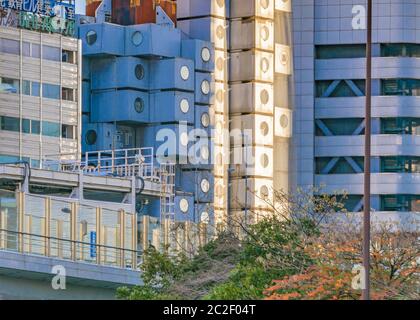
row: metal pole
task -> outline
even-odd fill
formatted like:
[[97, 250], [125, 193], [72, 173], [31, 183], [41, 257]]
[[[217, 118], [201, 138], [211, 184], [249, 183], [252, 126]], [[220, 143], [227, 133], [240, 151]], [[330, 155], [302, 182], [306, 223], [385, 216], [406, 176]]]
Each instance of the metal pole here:
[[364, 169], [364, 205], [363, 228], [363, 256], [364, 278], [364, 286], [362, 292], [362, 300], [370, 300], [370, 231], [371, 227], [370, 225], [371, 221], [370, 214], [371, 204], [370, 197], [371, 189], [370, 191], [371, 175], [371, 100], [372, 90], [371, 92], [372, 84], [372, 0], [367, 0], [367, 32], [366, 55], [366, 97], [365, 120], [365, 146]]

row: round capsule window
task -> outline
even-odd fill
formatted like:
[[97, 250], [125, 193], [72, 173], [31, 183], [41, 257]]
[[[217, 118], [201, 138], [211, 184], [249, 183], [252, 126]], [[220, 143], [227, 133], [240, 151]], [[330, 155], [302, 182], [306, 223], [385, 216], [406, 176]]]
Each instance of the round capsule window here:
[[270, 65], [269, 60], [265, 57], [261, 59], [260, 67], [262, 72], [265, 73], [269, 71]]
[[95, 130], [88, 130], [85, 137], [86, 144], [91, 145], [95, 144], [97, 140], [97, 134]]
[[182, 99], [180, 102], [180, 110], [184, 113], [188, 113], [189, 109], [190, 108], [189, 103], [187, 99]]
[[180, 70], [180, 74], [181, 78], [185, 81], [189, 79], [190, 72], [188, 67], [186, 66], [182, 66]]
[[201, 115], [201, 123], [204, 128], [205, 128], [209, 127], [210, 123], [210, 117], [208, 113], [206, 112]]
[[269, 164], [269, 158], [267, 154], [262, 154], [260, 158], [260, 162], [263, 168], [267, 168]]
[[216, 0], [217, 4], [220, 8], [224, 7], [225, 3], [225, 0], [217, 0], [217, 2]]
[[224, 99], [224, 95], [223, 90], [217, 90], [216, 95], [216, 99], [219, 103], [223, 103]]
[[91, 30], [87, 32], [86, 37], [86, 41], [88, 45], [93, 45], [97, 40], [97, 35], [96, 31], [92, 30]]
[[202, 47], [201, 53], [201, 57], [204, 62], [209, 62], [211, 57], [211, 53], [209, 48], [205, 47], [203, 49]]
[[202, 181], [201, 179], [200, 187], [202, 191], [202, 192], [207, 193], [209, 192], [210, 188], [210, 184], [208, 180], [207, 179], [203, 179]]
[[270, 35], [270, 31], [268, 27], [266, 26], [262, 26], [262, 27], [260, 31], [260, 35], [263, 40], [266, 41], [268, 40]]
[[263, 185], [260, 189], [260, 195], [262, 199], [267, 199], [269, 195], [269, 190], [267, 186]]
[[223, 71], [224, 67], [224, 59], [220, 57], [219, 57], [216, 62], [216, 67], [218, 71]]
[[138, 46], [143, 42], [143, 36], [142, 32], [138, 31], [135, 31], [132, 35], [131, 40], [133, 44], [133, 45]]
[[269, 0], [260, 0], [260, 4], [263, 9], [267, 9], [269, 5]]
[[201, 90], [204, 95], [208, 95], [210, 92], [210, 84], [208, 80], [203, 80], [201, 84]]
[[283, 114], [280, 118], [280, 126], [283, 128], [287, 128], [288, 124], [289, 124], [289, 120], [287, 116], [288, 115]]
[[267, 136], [269, 132], [269, 126], [267, 122], [263, 121], [260, 125], [260, 131], [263, 136]]
[[221, 135], [223, 132], [223, 123], [220, 121], [219, 120], [216, 124], [216, 131], [218, 135]]
[[188, 200], [184, 198], [182, 198], [179, 203], [179, 205], [181, 212], [186, 213], [188, 212], [189, 206]]
[[139, 97], [135, 99], [134, 106], [136, 112], [138, 113], [142, 113], [144, 110], [144, 100], [141, 98]]
[[269, 100], [269, 94], [267, 90], [265, 89], [263, 89], [260, 93], [260, 100], [262, 104], [267, 104]]
[[223, 39], [224, 37], [225, 32], [225, 28], [223, 26], [219, 25], [216, 29], [216, 35], [219, 39]]
[[142, 80], [144, 77], [144, 68], [141, 64], [137, 64], [139, 65], [136, 65], [135, 70], [135, 75], [138, 80]]

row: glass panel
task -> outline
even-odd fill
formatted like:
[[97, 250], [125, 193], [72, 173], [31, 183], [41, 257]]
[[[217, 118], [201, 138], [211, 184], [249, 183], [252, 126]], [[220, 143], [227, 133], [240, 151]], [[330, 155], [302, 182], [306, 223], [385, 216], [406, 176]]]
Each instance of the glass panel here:
[[60, 48], [50, 46], [46, 45], [43, 45], [42, 48], [42, 55], [43, 59], [55, 61], [61, 61], [61, 55]]
[[40, 121], [36, 120], [31, 120], [31, 133], [34, 134], [40, 134]]
[[20, 122], [19, 118], [10, 117], [6, 117], [5, 116], [1, 117], [1, 122], [0, 126], [1, 130], [4, 130], [18, 132], [20, 131]]
[[[118, 265], [120, 256], [120, 250], [115, 249], [121, 247], [119, 215], [121, 214], [117, 211], [114, 211], [106, 209], [102, 209], [102, 230], [103, 242], [102, 244], [106, 247], [102, 247], [101, 253], [101, 257], [104, 264], [109, 265]], [[114, 248], [107, 248], [112, 247]]]
[[5, 53], [20, 55], [20, 48], [19, 41], [7, 39], [4, 39], [0, 38], [0, 52]]
[[420, 45], [418, 44], [398, 44], [392, 43], [394, 44], [382, 44], [381, 47], [381, 56], [384, 57], [420, 57]]
[[[134, 250], [132, 243], [133, 228], [132, 227], [132, 214], [126, 213], [125, 214], [125, 225], [124, 248], [128, 250]], [[129, 267], [134, 268], [133, 263], [133, 253], [130, 251], [125, 251], [124, 254], [124, 267]]]
[[20, 81], [16, 79], [8, 78], [4, 77], [0, 77], [0, 93], [19, 93], [20, 91]]
[[420, 96], [420, 80], [416, 79], [388, 79], [384, 80], [381, 80], [382, 94], [383, 95], [408, 96]]
[[23, 56], [25, 56], [30, 57], [31, 55], [30, 51], [30, 47], [31, 47], [29, 42], [23, 42], [22, 47], [23, 52]]
[[366, 52], [365, 45], [322, 45], [320, 46], [316, 46], [316, 59], [333, 59], [354, 58], [362, 58], [366, 56]]
[[60, 99], [60, 86], [51, 84], [43, 83], [42, 86], [42, 96], [45, 98], [56, 99]]
[[57, 257], [67, 259], [71, 259], [71, 222], [72, 208], [71, 203], [58, 200], [51, 200], [50, 225], [50, 236], [57, 239], [51, 239], [50, 246], [50, 254]]
[[30, 120], [28, 119], [22, 119], [22, 132], [24, 133], [28, 133], [29, 135], [30, 131]]
[[39, 44], [31, 44], [31, 56], [34, 58], [40, 58], [41, 56], [41, 48]]
[[96, 262], [97, 250], [95, 244], [97, 243], [92, 241], [96, 238], [96, 208], [91, 206], [81, 205], [79, 208], [77, 216], [76, 233], [77, 240], [84, 243], [77, 244], [77, 259], [88, 262]]
[[59, 137], [60, 135], [60, 128], [59, 124], [51, 122], [45, 121], [43, 121], [42, 124], [42, 134], [48, 136], [55, 137]]
[[30, 95], [31, 93], [31, 82], [27, 80], [23, 80], [22, 87], [22, 94], [26, 95]]
[[40, 95], [40, 83], [36, 82], [32, 82], [31, 87], [32, 90], [31, 93], [32, 96], [36, 96], [39, 97]]
[[45, 255], [45, 231], [45, 198], [29, 195], [25, 195], [25, 204], [24, 208], [25, 212], [24, 217], [24, 232], [30, 234], [23, 237], [24, 241], [24, 251], [35, 254]]
[[0, 249], [18, 250], [18, 234], [12, 232], [18, 232], [18, 207], [16, 199], [16, 193], [11, 191], [0, 190]]

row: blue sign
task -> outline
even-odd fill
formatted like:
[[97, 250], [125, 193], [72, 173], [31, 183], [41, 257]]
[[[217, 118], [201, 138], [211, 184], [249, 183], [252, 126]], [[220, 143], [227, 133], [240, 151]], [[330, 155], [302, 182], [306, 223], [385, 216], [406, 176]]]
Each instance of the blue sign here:
[[96, 233], [95, 231], [91, 231], [90, 234], [90, 256], [91, 258], [95, 258], [97, 253], [96, 250]]
[[26, 12], [43, 16], [58, 17], [69, 20], [75, 20], [75, 7], [74, 2], [70, 3], [65, 1], [53, 0], [0, 0], [0, 8], [4, 9], [8, 9], [15, 10], [19, 12]]

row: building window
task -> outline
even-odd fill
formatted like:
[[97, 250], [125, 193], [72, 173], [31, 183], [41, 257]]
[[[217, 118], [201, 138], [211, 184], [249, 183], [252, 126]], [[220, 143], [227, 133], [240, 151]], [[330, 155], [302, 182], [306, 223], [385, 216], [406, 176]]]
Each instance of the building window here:
[[64, 62], [74, 64], [76, 63], [76, 52], [69, 50], [62, 50], [62, 62]]
[[315, 85], [316, 89], [316, 97], [356, 97], [361, 95], [365, 95], [365, 80], [359, 80], [324, 80], [316, 81]]
[[404, 195], [381, 195], [381, 211], [387, 211], [408, 212], [420, 212], [420, 195]]
[[420, 80], [416, 79], [387, 79], [385, 80], [381, 80], [382, 95], [401, 96], [420, 96]]
[[42, 96], [45, 98], [56, 99], [60, 99], [60, 86], [58, 85], [43, 83], [42, 86]]
[[0, 126], [1, 130], [5, 130], [9, 131], [18, 132], [20, 131], [20, 122], [19, 118], [10, 117], [4, 116], [2, 116]]
[[16, 79], [4, 77], [0, 77], [0, 93], [19, 93], [20, 91], [20, 81]]
[[381, 56], [384, 57], [420, 57], [420, 45], [418, 44], [401, 44], [394, 43], [390, 44], [381, 44]]
[[27, 57], [38, 58], [39, 60], [40, 56], [40, 46], [41, 45], [28, 42], [23, 42], [23, 46], [22, 44], [23, 50], [23, 55]]
[[40, 134], [40, 121], [36, 120], [31, 120], [31, 134]]
[[365, 45], [351, 44], [353, 45], [322, 45], [316, 46], [316, 59], [336, 59], [357, 58], [362, 58], [366, 56], [366, 50]]
[[137, 64], [139, 65], [136, 65], [135, 70], [135, 75], [138, 80], [142, 80], [144, 77], [144, 68], [141, 64]]
[[405, 135], [403, 134], [412, 135], [420, 135], [420, 118], [381, 118], [381, 134], [398, 134]]
[[91, 30], [87, 32], [86, 37], [86, 41], [88, 44], [89, 45], [93, 45], [97, 40], [97, 35], [96, 31], [92, 30]]
[[95, 130], [88, 130], [85, 137], [86, 144], [91, 145], [95, 144], [97, 140], [97, 134]]
[[398, 173], [420, 173], [420, 157], [402, 156], [389, 156], [387, 157], [381, 157], [381, 172]]
[[49, 46], [47, 45], [43, 45], [42, 48], [42, 58], [46, 60], [48, 60], [60, 62], [62, 58], [61, 55], [60, 48], [56, 47]]
[[40, 95], [40, 84], [37, 82], [25, 80], [23, 80], [22, 87], [22, 94], [27, 95], [35, 96], [39, 97]]
[[30, 120], [28, 119], [22, 119], [22, 132], [28, 134], [30, 133]]
[[62, 100], [73, 101], [75, 101], [75, 90], [70, 88], [67, 88], [63, 87], [62, 90]]
[[360, 173], [355, 168], [356, 166], [362, 173], [364, 169], [364, 157], [351, 157], [351, 163], [346, 158], [340, 157], [335, 158], [331, 157], [320, 157], [315, 159], [315, 166], [316, 174], [353, 174]]
[[68, 139], [74, 139], [75, 137], [75, 126], [71, 125], [63, 124], [62, 127], [62, 137]]
[[355, 135], [355, 132], [357, 132], [357, 135], [364, 135], [364, 129], [356, 131], [360, 127], [364, 120], [363, 118], [342, 118], [340, 119], [320, 119], [316, 121], [316, 136], [328, 136], [330, 132], [330, 134], [334, 136], [345, 136]]
[[20, 45], [19, 41], [8, 39], [0, 38], [0, 51], [1, 53], [5, 53], [19, 55], [20, 53]]
[[134, 106], [136, 112], [138, 113], [142, 113], [144, 109], [144, 100], [141, 98], [139, 97], [135, 99]]
[[60, 135], [60, 127], [58, 123], [49, 122], [47, 121], [43, 121], [42, 124], [42, 135], [53, 137], [59, 137]]

